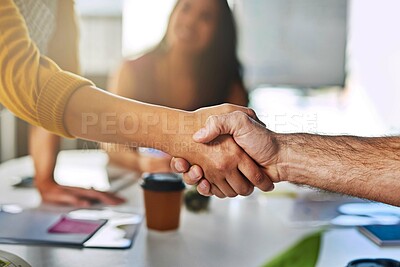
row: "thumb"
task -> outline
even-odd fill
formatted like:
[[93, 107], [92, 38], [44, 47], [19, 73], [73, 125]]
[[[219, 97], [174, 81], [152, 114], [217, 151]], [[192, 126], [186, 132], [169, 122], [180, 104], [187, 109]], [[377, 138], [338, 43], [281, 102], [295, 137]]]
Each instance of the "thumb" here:
[[253, 109], [249, 108], [246, 108], [244, 113], [245, 113], [254, 120], [260, 124], [265, 127], [267, 125], [259, 119], [256, 113]]
[[219, 136], [222, 135], [226, 134], [230, 134], [233, 130], [236, 124], [232, 123], [232, 120], [226, 119], [228, 115], [214, 115], [207, 118], [206, 125], [198, 131], [193, 135], [193, 140], [196, 142], [203, 143], [207, 143], [213, 140]]

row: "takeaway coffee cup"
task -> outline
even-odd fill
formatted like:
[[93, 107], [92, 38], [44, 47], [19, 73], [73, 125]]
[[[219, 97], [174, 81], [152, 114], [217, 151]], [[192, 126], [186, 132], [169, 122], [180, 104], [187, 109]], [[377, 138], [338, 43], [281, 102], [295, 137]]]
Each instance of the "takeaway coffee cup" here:
[[164, 174], [150, 174], [145, 176], [143, 180], [142, 187], [144, 190], [144, 200], [146, 212], [147, 228], [154, 230], [163, 231], [176, 230], [179, 226], [180, 213], [182, 202], [182, 197], [185, 186], [180, 177], [173, 173], [166, 173]]

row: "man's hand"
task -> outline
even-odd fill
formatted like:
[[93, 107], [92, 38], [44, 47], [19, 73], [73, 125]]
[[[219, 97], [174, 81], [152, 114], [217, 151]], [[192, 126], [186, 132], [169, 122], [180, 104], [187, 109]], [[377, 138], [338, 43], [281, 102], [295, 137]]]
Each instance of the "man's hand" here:
[[102, 192], [91, 189], [86, 189], [74, 187], [63, 186], [59, 185], [52, 178], [51, 181], [44, 183], [37, 184], [37, 188], [38, 188], [44, 202], [56, 204], [61, 205], [73, 206], [78, 207], [88, 207], [96, 203], [104, 204], [109, 205], [117, 205], [125, 202], [125, 200], [113, 194], [106, 192]]
[[[231, 113], [217, 116], [215, 115], [209, 117], [204, 128], [200, 129], [192, 138], [197, 142], [208, 143], [221, 135], [231, 135], [235, 142], [252, 158], [261, 166], [264, 176], [269, 178], [274, 182], [279, 182], [279, 175], [276, 166], [279, 148], [274, 137], [274, 133], [265, 128], [265, 126], [259, 123], [248, 115], [250, 113], [245, 113], [240, 111], [236, 111]], [[204, 174], [202, 169], [197, 165], [190, 166], [190, 163], [180, 158], [174, 158], [171, 162], [171, 168], [177, 172], [185, 172], [184, 177], [185, 182], [189, 184], [198, 184], [198, 191], [204, 195], [208, 195], [213, 192], [213, 185]], [[253, 180], [248, 180], [254, 184]], [[265, 187], [260, 189], [265, 191]], [[272, 187], [266, 189], [272, 189]]]

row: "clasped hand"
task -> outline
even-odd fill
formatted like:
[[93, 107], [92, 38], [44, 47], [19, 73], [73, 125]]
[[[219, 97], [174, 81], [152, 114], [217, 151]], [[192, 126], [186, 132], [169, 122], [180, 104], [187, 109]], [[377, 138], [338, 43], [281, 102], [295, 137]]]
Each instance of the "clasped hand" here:
[[198, 113], [217, 114], [208, 116], [203, 128], [193, 135], [193, 139], [197, 142], [199, 149], [194, 155], [188, 155], [189, 158], [179, 156], [172, 159], [171, 164], [172, 171], [184, 173], [184, 179], [187, 184], [193, 185], [197, 184], [197, 189], [201, 194], [209, 196], [214, 195], [221, 198], [226, 197], [234, 197], [238, 195], [246, 196], [252, 193], [255, 186], [263, 191], [269, 191], [273, 189], [278, 175], [273, 163], [277, 160], [278, 148], [274, 140], [273, 133], [266, 129], [257, 118], [253, 110], [226, 104], [223, 112], [217, 108], [208, 108], [199, 110]]

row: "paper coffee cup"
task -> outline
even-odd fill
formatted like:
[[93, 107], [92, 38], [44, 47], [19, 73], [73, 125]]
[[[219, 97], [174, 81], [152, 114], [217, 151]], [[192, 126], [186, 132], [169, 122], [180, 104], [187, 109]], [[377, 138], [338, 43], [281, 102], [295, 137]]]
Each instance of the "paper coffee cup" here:
[[163, 174], [149, 174], [145, 176], [141, 187], [144, 189], [144, 199], [146, 214], [147, 227], [154, 230], [163, 231], [175, 230], [179, 227], [180, 213], [182, 202], [183, 191], [185, 186], [180, 177], [173, 173], [167, 173]]

